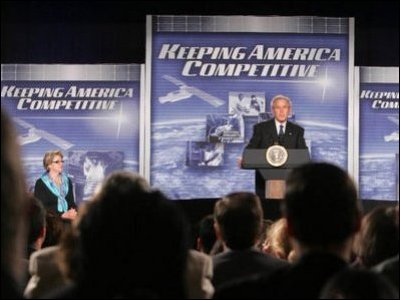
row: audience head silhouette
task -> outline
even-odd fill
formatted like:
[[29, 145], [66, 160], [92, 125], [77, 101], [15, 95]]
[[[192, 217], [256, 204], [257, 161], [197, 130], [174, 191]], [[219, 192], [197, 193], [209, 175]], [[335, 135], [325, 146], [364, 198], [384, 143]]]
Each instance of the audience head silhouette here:
[[391, 207], [377, 206], [363, 218], [360, 232], [357, 236], [355, 244], [355, 251], [361, 264], [365, 267], [369, 268], [381, 262], [394, 256], [399, 253], [399, 228], [397, 223], [398, 211], [395, 207]]
[[46, 233], [46, 211], [42, 203], [36, 198], [32, 195], [29, 195], [28, 198], [29, 206], [28, 213], [28, 217], [27, 219], [29, 223], [28, 230], [27, 259], [33, 252], [42, 248], [42, 245], [45, 239]]
[[25, 193], [26, 189], [20, 159], [19, 147], [17, 143], [17, 137], [12, 124], [11, 120], [2, 108], [1, 111], [1, 294], [2, 298], [14, 298], [20, 296], [16, 283], [20, 280], [23, 270], [21, 263], [24, 256], [26, 241], [26, 224], [25, 219], [28, 207]]
[[214, 219], [212, 214], [206, 216], [200, 221], [199, 226], [199, 235], [197, 241], [197, 250], [208, 254], [210, 253], [216, 241], [216, 237], [214, 227]]
[[263, 251], [273, 256], [281, 259], [288, 260], [289, 255], [292, 250], [292, 248], [290, 244], [288, 235], [287, 230], [287, 224], [285, 219], [281, 218], [269, 226], [263, 245]]
[[245, 192], [237, 192], [229, 194], [218, 201], [215, 205], [214, 212], [217, 228], [217, 232], [219, 232], [226, 246], [231, 249], [238, 250], [246, 249], [254, 246], [259, 236], [262, 225], [263, 217], [263, 213], [260, 200], [256, 194]]
[[328, 246], [334, 244], [340, 244], [344, 242], [358, 231], [360, 224], [361, 212], [356, 189], [354, 184], [346, 172], [338, 167], [327, 163], [310, 163], [293, 170], [288, 179], [283, 209], [288, 222], [288, 226], [289, 234], [301, 244], [309, 246]]
[[101, 189], [84, 210], [75, 228], [79, 246], [78, 259], [79, 263], [68, 262], [72, 265], [80, 266], [75, 274], [79, 294], [83, 296], [98, 297], [107, 297], [180, 298], [184, 297], [183, 276], [186, 262], [187, 242], [186, 226], [182, 215], [172, 203], [168, 201], [164, 195], [158, 191], [152, 191], [146, 180], [139, 176], [126, 172], [118, 172], [109, 176], [105, 181]]

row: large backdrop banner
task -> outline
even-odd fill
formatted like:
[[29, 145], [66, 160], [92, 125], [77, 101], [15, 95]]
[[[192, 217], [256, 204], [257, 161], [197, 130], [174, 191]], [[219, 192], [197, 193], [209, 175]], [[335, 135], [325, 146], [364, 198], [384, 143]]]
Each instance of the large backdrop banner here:
[[359, 85], [358, 99], [359, 103], [359, 173], [358, 171], [360, 195], [362, 199], [386, 200], [388, 201], [399, 200], [399, 67], [359, 67], [359, 76], [356, 77], [356, 85]]
[[42, 161], [45, 152], [51, 150], [61, 150], [64, 154], [65, 168], [74, 183], [76, 203], [89, 199], [98, 185], [106, 175], [115, 170], [124, 169], [136, 172], [142, 171], [140, 165], [142, 141], [140, 126], [140, 110], [144, 108], [141, 102], [141, 65], [14, 65], [6, 64], [1, 66], [1, 104], [11, 116], [19, 133], [19, 141], [22, 146], [22, 158], [30, 190], [34, 187], [35, 181], [44, 172]]
[[162, 189], [173, 199], [215, 198], [237, 190], [254, 191], [254, 171], [240, 169], [237, 165], [237, 160], [251, 136], [254, 123], [271, 118], [270, 101], [275, 95], [282, 94], [290, 97], [293, 103], [292, 120], [305, 128], [305, 137], [313, 160], [332, 162], [352, 172], [353, 137], [352, 126], [348, 127], [349, 115], [353, 115], [352, 91], [353, 73], [353, 19], [341, 18], [307, 17], [203, 16], [147, 16], [146, 101], [152, 106], [146, 118], [150, 153], [146, 160], [146, 174], [153, 185]]

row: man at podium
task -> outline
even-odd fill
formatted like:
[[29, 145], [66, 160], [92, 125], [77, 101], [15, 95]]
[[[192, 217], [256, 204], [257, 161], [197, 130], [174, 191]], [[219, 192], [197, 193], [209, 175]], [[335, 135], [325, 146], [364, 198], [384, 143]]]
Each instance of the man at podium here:
[[300, 126], [288, 121], [289, 116], [292, 110], [292, 104], [290, 98], [283, 95], [276, 95], [271, 101], [271, 111], [274, 117], [273, 119], [256, 124], [253, 129], [253, 135], [249, 143], [246, 147], [246, 149], [266, 149], [271, 146], [277, 144], [289, 149], [307, 149], [304, 137], [304, 129]]
[[[280, 145], [287, 149], [307, 149], [306, 143], [304, 137], [304, 129], [300, 126], [288, 121], [288, 119], [292, 111], [292, 103], [289, 97], [282, 95], [276, 95], [271, 101], [271, 112], [274, 118], [254, 125], [253, 131], [253, 135], [245, 149], [266, 149], [274, 145]], [[284, 180], [275, 180], [265, 181], [265, 178], [257, 170], [256, 175], [256, 193], [261, 198], [271, 198], [282, 199], [285, 188]], [[241, 165], [244, 162], [240, 161]]]

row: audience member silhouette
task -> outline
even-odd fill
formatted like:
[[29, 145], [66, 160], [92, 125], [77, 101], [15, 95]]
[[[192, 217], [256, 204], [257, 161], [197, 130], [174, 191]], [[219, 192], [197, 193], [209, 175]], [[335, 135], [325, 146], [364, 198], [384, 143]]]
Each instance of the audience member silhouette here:
[[[398, 252], [395, 256], [385, 260], [374, 267], [373, 270], [377, 272], [382, 274], [391, 281], [393, 285], [399, 290], [399, 254]], [[399, 227], [399, 205], [395, 205], [395, 223], [397, 227], [397, 231]], [[397, 241], [398, 239], [398, 233], [397, 235]]]
[[274, 223], [274, 221], [269, 219], [264, 219], [262, 225], [262, 227], [258, 242], [256, 246], [260, 251], [263, 251], [263, 245], [266, 238], [267, 234], [268, 231], [270, 226]]
[[375, 208], [364, 217], [361, 224], [361, 229], [355, 240], [355, 251], [357, 258], [357, 263], [363, 267], [370, 268], [385, 260], [390, 258], [399, 253], [399, 228], [397, 222], [398, 212], [394, 206], [388, 207], [380, 206]]
[[19, 288], [23, 274], [23, 264], [21, 258], [25, 257], [26, 245], [26, 227], [27, 211], [28, 207], [27, 202], [25, 182], [20, 159], [20, 152], [17, 143], [17, 136], [14, 130], [11, 120], [1, 107], [1, 298], [17, 298], [22, 297], [22, 293]]
[[271, 272], [287, 264], [279, 260], [269, 256], [256, 249], [256, 245], [258, 241], [263, 220], [263, 213], [260, 201], [256, 194], [244, 192], [236, 192], [228, 195], [219, 200], [215, 205], [214, 209], [215, 225], [217, 237], [223, 241], [225, 251], [213, 257], [214, 271], [213, 283], [216, 289], [229, 282], [247, 276], [263, 272]]
[[64, 232], [64, 228], [70, 225], [69, 221], [61, 219], [57, 213], [53, 211], [47, 209], [46, 214], [46, 236], [42, 246], [43, 248], [46, 247], [58, 245], [62, 234]]
[[399, 254], [396, 255], [396, 256], [386, 260], [374, 267], [373, 270], [384, 275], [399, 291]]
[[64, 278], [57, 260], [59, 249], [59, 244], [61, 236], [68, 226], [70, 226], [69, 220], [63, 219], [55, 212], [47, 209], [45, 218], [46, 220], [46, 232], [44, 241], [41, 248], [33, 252], [29, 259], [29, 270], [30, 278], [24, 290], [24, 296], [27, 298], [41, 298], [54, 289], [63, 287], [68, 283]]
[[196, 246], [197, 250], [204, 253], [209, 254], [213, 247], [216, 241], [216, 237], [214, 227], [214, 218], [212, 214], [206, 216], [200, 221], [199, 226], [199, 235], [196, 242]]
[[26, 248], [25, 256], [21, 258], [22, 262], [24, 266], [24, 272], [21, 283], [21, 290], [24, 290], [27, 284], [30, 277], [29, 270], [29, 261], [31, 254], [41, 249], [46, 235], [46, 221], [45, 217], [46, 211], [41, 201], [32, 195], [27, 194], [28, 207], [27, 218], [28, 232]]
[[351, 247], [354, 235], [359, 230], [361, 219], [361, 211], [356, 189], [354, 184], [346, 172], [336, 166], [325, 163], [312, 163], [293, 170], [287, 181], [287, 188], [283, 205], [283, 213], [287, 220], [288, 232], [291, 237], [295, 251], [299, 256], [298, 262], [288, 269], [272, 277], [269, 281], [270, 286], [275, 288], [271, 292], [279, 298], [297, 298], [302, 297], [317, 298], [322, 287], [329, 278], [337, 272], [347, 267], [351, 252]]
[[370, 271], [364, 270], [346, 269], [346, 270], [339, 272], [330, 279], [322, 290], [320, 297], [320, 299], [399, 299], [399, 294], [395, 287], [380, 275]]
[[186, 271], [185, 276], [186, 291], [186, 295], [188, 299], [211, 299], [214, 293], [214, 288], [211, 281], [212, 281], [213, 272], [212, 261], [210, 256], [204, 253], [194, 250], [189, 250], [188, 254], [188, 258]]
[[29, 260], [30, 255], [35, 251], [41, 249], [46, 236], [46, 211], [41, 201], [32, 195], [33, 196], [28, 196], [29, 205], [28, 218], [28, 239], [26, 257]]
[[289, 241], [286, 219], [282, 218], [270, 225], [270, 226], [266, 234], [265, 240], [263, 244], [263, 252], [271, 255], [279, 259], [288, 260], [289, 255], [292, 250], [292, 247]]
[[29, 260], [29, 272], [31, 276], [24, 290], [24, 296], [27, 298], [32, 298], [36, 299], [45, 297], [50, 292], [55, 289], [63, 287], [67, 285], [67, 281], [64, 277], [57, 261], [59, 250], [59, 246], [52, 246], [43, 248], [32, 253]]
[[57, 297], [90, 298], [185, 298], [184, 276], [187, 260], [188, 242], [185, 221], [181, 212], [158, 191], [151, 191], [147, 182], [140, 176], [126, 172], [117, 172], [107, 178], [100, 190], [86, 206], [78, 220], [77, 224], [73, 226], [72, 235], [62, 243], [62, 247], [67, 268], [67, 273], [76, 282], [73, 286], [59, 293]]

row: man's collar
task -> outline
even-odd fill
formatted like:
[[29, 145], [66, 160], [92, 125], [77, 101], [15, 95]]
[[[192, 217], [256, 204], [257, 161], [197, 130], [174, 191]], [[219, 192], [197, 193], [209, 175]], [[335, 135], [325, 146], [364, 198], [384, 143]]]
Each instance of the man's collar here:
[[278, 129], [281, 124], [282, 126], [283, 124], [284, 128], [286, 128], [287, 122], [288, 121], [286, 121], [282, 123], [275, 119], [273, 120], [275, 120], [275, 124]]

